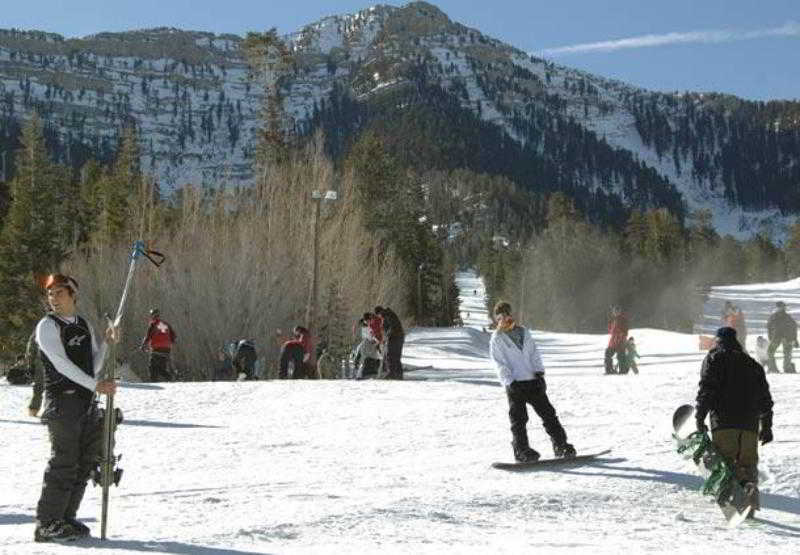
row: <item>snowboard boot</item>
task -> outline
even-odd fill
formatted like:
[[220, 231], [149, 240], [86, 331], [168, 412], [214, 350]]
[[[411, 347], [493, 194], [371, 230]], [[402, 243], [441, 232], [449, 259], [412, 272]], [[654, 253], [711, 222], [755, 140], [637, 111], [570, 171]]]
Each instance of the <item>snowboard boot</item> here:
[[527, 441], [521, 442], [512, 441], [512, 446], [514, 454], [515, 460], [522, 463], [531, 462], [535, 462], [539, 460], [541, 454], [529, 447]]
[[68, 526], [72, 528], [79, 537], [87, 537], [91, 535], [90, 528], [81, 522], [74, 518], [65, 517], [64, 521]]
[[37, 522], [34, 534], [34, 541], [39, 543], [46, 542], [57, 542], [55, 543], [74, 541], [79, 537], [77, 532], [73, 527], [63, 520], [53, 520], [46, 522]]
[[750, 504], [751, 509], [746, 518], [751, 519], [755, 518], [755, 512], [760, 509], [760, 494], [757, 485], [752, 482], [746, 482], [742, 484], [744, 492]]
[[573, 445], [565, 442], [565, 443], [558, 445], [554, 444], [553, 447], [554, 454], [556, 458], [562, 458], [567, 459], [576, 457], [576, 451]]

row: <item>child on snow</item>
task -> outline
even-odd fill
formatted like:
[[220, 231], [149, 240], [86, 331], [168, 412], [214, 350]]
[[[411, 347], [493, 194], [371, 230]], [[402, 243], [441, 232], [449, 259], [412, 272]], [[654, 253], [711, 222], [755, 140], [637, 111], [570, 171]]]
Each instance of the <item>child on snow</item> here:
[[769, 343], [766, 338], [762, 336], [758, 336], [756, 340], [756, 357], [758, 361], [761, 365], [766, 367], [768, 366], [769, 358], [768, 349]]
[[641, 357], [638, 355], [633, 335], [626, 340], [625, 346], [625, 355], [630, 369], [633, 373], [638, 375], [638, 367], [635, 359]]

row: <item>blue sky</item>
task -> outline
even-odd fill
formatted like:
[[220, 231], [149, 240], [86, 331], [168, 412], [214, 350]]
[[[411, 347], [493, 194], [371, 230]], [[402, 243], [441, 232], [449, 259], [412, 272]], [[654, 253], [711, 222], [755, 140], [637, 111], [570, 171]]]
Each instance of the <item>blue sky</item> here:
[[[547, 57], [559, 63], [654, 90], [675, 91], [719, 91], [751, 99], [800, 99], [800, 0], [546, 0], [441, 0], [434, 2], [453, 19], [531, 53], [547, 53]], [[0, 11], [0, 27], [47, 30], [72, 38], [98, 32], [165, 26], [243, 35], [247, 31], [275, 27], [287, 33], [327, 15], [350, 13], [376, 3], [366, 0], [156, 0], [8, 0]], [[382, 3], [402, 6], [405, 2], [390, 0]]]

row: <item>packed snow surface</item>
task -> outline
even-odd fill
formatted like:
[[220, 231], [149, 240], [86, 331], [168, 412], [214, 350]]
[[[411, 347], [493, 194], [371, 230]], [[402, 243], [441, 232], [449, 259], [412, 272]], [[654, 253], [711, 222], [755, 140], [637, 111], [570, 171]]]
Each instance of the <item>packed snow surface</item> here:
[[[0, 385], [0, 550], [4, 553], [73, 553], [78, 545], [124, 553], [328, 553], [557, 552], [616, 553], [667, 552], [794, 553], [800, 541], [800, 376], [779, 374], [769, 376], [775, 402], [775, 441], [761, 449], [762, 509], [759, 520], [728, 531], [718, 507], [698, 492], [701, 483], [691, 463], [676, 455], [670, 435], [672, 410], [694, 397], [702, 355], [696, 336], [651, 329], [633, 329], [640, 354], [640, 375], [603, 376], [602, 356], [607, 336], [535, 332], [547, 369], [549, 396], [579, 454], [612, 448], [614, 452], [590, 464], [512, 473], [490, 469], [491, 461], [512, 459], [506, 399], [487, 360], [488, 335], [480, 329], [488, 323], [481, 281], [467, 273], [460, 275], [464, 328], [410, 330], [403, 361], [411, 368], [405, 381], [300, 381], [292, 382], [131, 384], [120, 388], [117, 401], [128, 418], [117, 434], [125, 474], [121, 486], [112, 491], [109, 540], [90, 539], [68, 547], [32, 543], [35, 508], [49, 447], [44, 427], [25, 415], [30, 388]], [[724, 290], [725, 298], [746, 297], [752, 310], [756, 291], [767, 307], [775, 295], [798, 294], [797, 288], [762, 286]], [[89, 489], [79, 514], [99, 536], [99, 489]], [[551, 448], [534, 414], [528, 427], [533, 447], [550, 457]]]

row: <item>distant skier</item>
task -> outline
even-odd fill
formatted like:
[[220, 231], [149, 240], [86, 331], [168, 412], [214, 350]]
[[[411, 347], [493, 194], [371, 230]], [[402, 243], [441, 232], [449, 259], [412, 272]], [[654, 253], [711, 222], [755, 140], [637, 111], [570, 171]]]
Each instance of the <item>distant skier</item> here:
[[716, 334], [717, 345], [706, 356], [702, 364], [701, 375], [696, 402], [696, 424], [698, 431], [705, 432], [709, 430], [704, 421], [709, 414], [712, 442], [734, 466], [735, 476], [752, 500], [753, 512], [759, 509], [758, 478], [758, 442], [764, 445], [772, 441], [773, 403], [763, 367], [744, 352], [736, 337], [736, 330], [730, 327], [721, 327]]
[[396, 313], [388, 307], [376, 306], [374, 312], [382, 318], [383, 329], [386, 339], [386, 350], [384, 354], [384, 362], [387, 374], [387, 379], [403, 380], [402, 353], [405, 336], [404, 329], [400, 320]]
[[735, 306], [730, 317], [730, 327], [733, 327], [737, 333], [737, 338], [744, 351], [747, 352], [746, 344], [747, 332], [746, 320], [743, 312], [739, 306]]
[[785, 303], [779, 300], [776, 304], [776, 310], [769, 318], [767, 324], [768, 337], [770, 342], [768, 349], [768, 371], [773, 373], [778, 371], [775, 359], [775, 353], [780, 345], [783, 349], [783, 369], [785, 373], [795, 373], [795, 367], [792, 361], [792, 348], [798, 346], [797, 333], [797, 322], [787, 313]]
[[[279, 363], [279, 368], [278, 375], [279, 379], [288, 379], [286, 378], [299, 379], [306, 378], [306, 363], [309, 359], [311, 346], [308, 330], [302, 326], [296, 326], [293, 330], [293, 337], [282, 342]], [[282, 334], [280, 328], [277, 332], [279, 338]]]
[[550, 437], [555, 457], [573, 458], [576, 453], [574, 448], [567, 440], [567, 435], [559, 421], [557, 415], [546, 394], [545, 371], [539, 352], [530, 331], [516, 324], [512, 316], [511, 305], [506, 302], [500, 302], [493, 308], [497, 323], [497, 328], [491, 336], [489, 347], [490, 357], [496, 369], [499, 381], [505, 388], [509, 404], [509, 416], [511, 424], [512, 444], [515, 459], [520, 462], [532, 462], [540, 459], [540, 454], [530, 447], [526, 427], [528, 421], [527, 404], [530, 404], [541, 419], [546, 432]]
[[[45, 406], [41, 419], [47, 425], [51, 444], [51, 457], [44, 473], [43, 485], [36, 511], [36, 525], [34, 536], [35, 542], [62, 542], [89, 535], [89, 527], [75, 520], [90, 474], [101, 455], [102, 441], [102, 419], [95, 401], [95, 393], [108, 395], [116, 393], [116, 384], [112, 381], [98, 381], [95, 376], [101, 368], [107, 342], [99, 343], [91, 325], [75, 311], [79, 284], [73, 277], [54, 273], [48, 278], [45, 286], [48, 302], [52, 311], [38, 322], [35, 333], [44, 371]], [[109, 326], [105, 333], [106, 341], [118, 342], [119, 336], [117, 329]]]
[[725, 301], [721, 315], [720, 320], [720, 327], [735, 327], [732, 325], [733, 321], [733, 316], [735, 309], [734, 304], [730, 301]]
[[254, 372], [257, 355], [256, 349], [253, 340], [241, 339], [237, 344], [232, 363], [236, 373], [237, 379], [241, 380], [256, 380]]
[[176, 335], [172, 327], [165, 321], [160, 318], [160, 312], [156, 307], [149, 311], [150, 318], [148, 330], [140, 345], [141, 350], [149, 350], [149, 367], [150, 381], [155, 382], [170, 381], [172, 378], [168, 368], [172, 347], [176, 340]]
[[360, 379], [364, 377], [377, 375], [380, 366], [381, 358], [378, 348], [378, 342], [370, 325], [373, 315], [368, 312], [364, 314], [359, 322], [360, 334], [361, 340], [355, 350], [354, 357], [354, 363], [356, 374], [356, 378]]
[[619, 374], [626, 374], [628, 370], [625, 354], [625, 345], [628, 335], [629, 327], [627, 315], [617, 306], [611, 308], [611, 314], [608, 325], [608, 331], [610, 335], [608, 346], [605, 351], [604, 358], [605, 374], [614, 374], [613, 357], [615, 353], [617, 356]]
[[20, 354], [13, 365], [6, 371], [6, 378], [7, 382], [13, 385], [26, 385], [31, 383], [32, 379], [32, 373], [29, 368], [24, 354]]
[[767, 339], [759, 335], [756, 340], [756, 360], [763, 366], [768, 367], [767, 371], [770, 372], [769, 367], [769, 352], [768, 354], [769, 343]]

